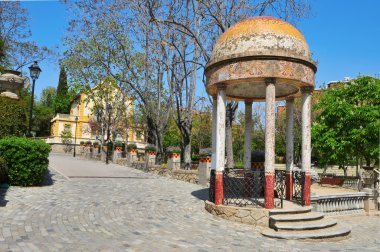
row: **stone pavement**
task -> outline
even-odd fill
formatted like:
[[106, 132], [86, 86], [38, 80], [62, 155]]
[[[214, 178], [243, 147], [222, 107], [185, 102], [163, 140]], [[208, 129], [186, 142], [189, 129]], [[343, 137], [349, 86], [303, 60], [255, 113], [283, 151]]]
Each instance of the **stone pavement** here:
[[232, 222], [215, 217], [204, 210], [204, 201], [208, 191], [201, 186], [141, 172], [133, 169], [111, 165], [96, 164], [108, 176], [107, 169], [122, 169], [118, 178], [100, 178], [100, 173], [96, 174], [99, 178], [90, 178], [92, 174], [83, 174], [89, 178], [68, 178], [53, 170], [57, 163], [61, 166], [68, 165], [79, 172], [86, 161], [76, 160], [68, 156], [51, 155], [51, 185], [29, 188], [11, 187], [5, 194], [6, 205], [0, 208], [0, 251], [215, 251], [219, 250], [224, 251], [379, 251], [380, 218], [376, 216], [345, 216], [338, 219], [341, 224], [352, 226], [352, 234], [348, 239], [337, 241], [289, 241], [266, 238], [251, 226]]

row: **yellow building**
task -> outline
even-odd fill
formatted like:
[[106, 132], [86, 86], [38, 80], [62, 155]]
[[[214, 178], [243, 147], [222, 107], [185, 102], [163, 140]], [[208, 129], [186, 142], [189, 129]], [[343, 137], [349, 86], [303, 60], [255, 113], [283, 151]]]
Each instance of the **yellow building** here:
[[[120, 134], [124, 141], [126, 138], [126, 134], [128, 131], [128, 143], [136, 143], [140, 147], [146, 146], [143, 131], [133, 125], [133, 101], [127, 98], [123, 95], [120, 95], [121, 91], [116, 88], [111, 86], [114, 90], [108, 91], [107, 98], [103, 95], [107, 93], [105, 89], [110, 86], [98, 85], [87, 93], [83, 92], [76, 96], [71, 102], [70, 114], [57, 114], [51, 121], [51, 131], [50, 138], [46, 141], [49, 143], [62, 143], [61, 135], [63, 131], [70, 131], [73, 138], [76, 134], [77, 144], [81, 141], [102, 141], [103, 137], [106, 139], [106, 131], [104, 126], [99, 122], [106, 121], [108, 117], [104, 112], [102, 120], [98, 120], [100, 115], [95, 115], [96, 108], [100, 108], [100, 111], [105, 111], [106, 104], [105, 100], [111, 101], [110, 104], [121, 104], [121, 107], [113, 108], [112, 117], [111, 131], [115, 131]], [[128, 130], [126, 130], [127, 119], [128, 117]], [[78, 118], [76, 123], [76, 117]]]

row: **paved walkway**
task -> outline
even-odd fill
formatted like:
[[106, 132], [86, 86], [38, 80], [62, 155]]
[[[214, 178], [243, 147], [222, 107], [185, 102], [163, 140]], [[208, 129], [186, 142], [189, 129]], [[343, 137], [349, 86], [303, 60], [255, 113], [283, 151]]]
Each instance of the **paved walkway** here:
[[[315, 241], [311, 242], [275, 240], [261, 236], [259, 232], [248, 225], [231, 222], [211, 215], [205, 211], [203, 200], [208, 191], [200, 186], [167, 178], [156, 176], [125, 167], [108, 166], [90, 161], [76, 160], [69, 156], [51, 155], [51, 165], [52, 185], [30, 188], [10, 187], [5, 196], [6, 206], [0, 207], [0, 251], [168, 251], [336, 251], [379, 251], [380, 244], [379, 237], [380, 217], [370, 216], [343, 217], [345, 225], [352, 225], [352, 235], [347, 239], [333, 242]], [[95, 166], [98, 170], [97, 177], [103, 175], [109, 178], [76, 178], [80, 176], [94, 177], [90, 173], [82, 172]], [[55, 172], [55, 168], [65, 175]]]

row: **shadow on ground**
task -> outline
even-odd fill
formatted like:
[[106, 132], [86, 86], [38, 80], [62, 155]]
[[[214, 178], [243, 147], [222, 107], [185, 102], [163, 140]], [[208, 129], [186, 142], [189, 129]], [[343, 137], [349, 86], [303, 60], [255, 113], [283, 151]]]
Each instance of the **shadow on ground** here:
[[6, 193], [8, 189], [8, 184], [6, 187], [5, 184], [1, 184], [0, 193], [0, 207], [5, 207], [7, 205], [8, 201], [8, 200], [5, 199]]
[[49, 169], [47, 169], [46, 173], [45, 173], [43, 181], [41, 186], [49, 186], [53, 185], [55, 181], [53, 177], [56, 175], [54, 173], [53, 175]]
[[209, 198], [209, 188], [205, 188], [191, 192], [191, 195], [201, 200], [208, 200]]

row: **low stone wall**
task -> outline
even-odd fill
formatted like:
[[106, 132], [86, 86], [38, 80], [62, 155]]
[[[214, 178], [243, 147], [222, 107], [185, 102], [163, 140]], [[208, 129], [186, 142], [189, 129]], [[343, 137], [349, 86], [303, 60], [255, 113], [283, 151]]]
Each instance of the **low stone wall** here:
[[269, 210], [262, 208], [257, 208], [241, 207], [222, 205], [216, 205], [209, 201], [205, 201], [205, 209], [212, 214], [225, 219], [237, 222], [249, 224], [254, 226], [269, 227]]
[[197, 184], [199, 179], [198, 172], [199, 171], [193, 170], [172, 170], [171, 176], [176, 179], [179, 180], [192, 183]]
[[179, 180], [192, 183], [198, 183], [198, 171], [193, 170], [189, 170], [171, 169], [167, 167], [158, 165], [148, 166], [147, 168], [146, 162], [142, 161], [139, 161], [132, 164], [132, 167], [136, 169], [155, 174], [162, 176], [167, 176]]

